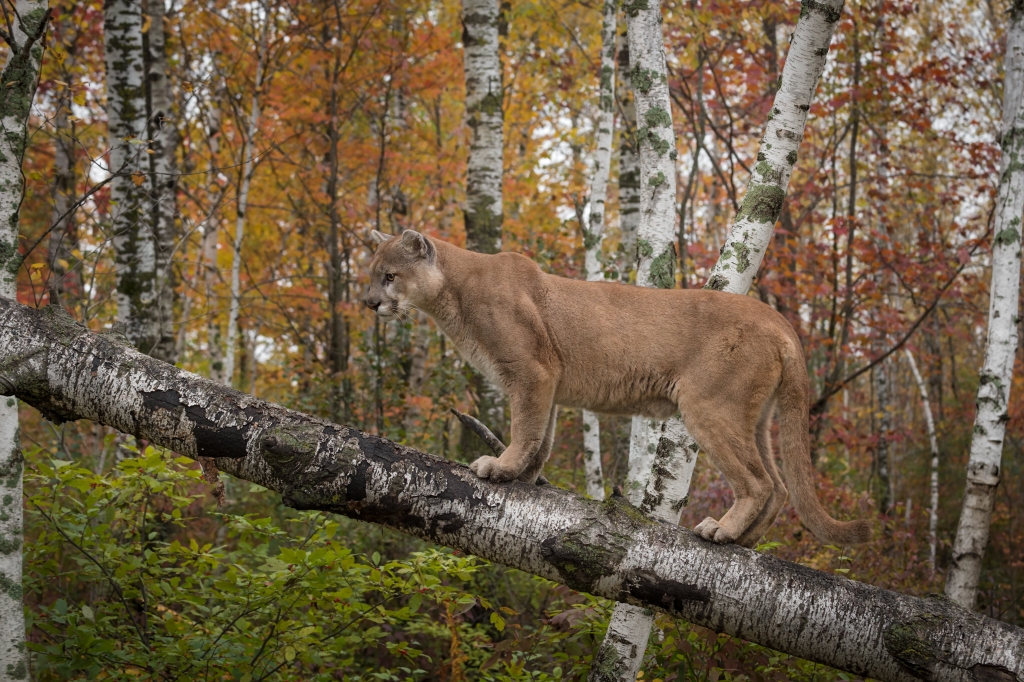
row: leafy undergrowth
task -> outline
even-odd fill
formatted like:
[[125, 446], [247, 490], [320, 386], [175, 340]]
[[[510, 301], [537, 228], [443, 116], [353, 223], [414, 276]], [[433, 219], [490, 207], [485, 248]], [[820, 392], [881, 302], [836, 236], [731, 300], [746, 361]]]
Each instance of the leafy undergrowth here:
[[[448, 550], [431, 549], [404, 536], [329, 515], [288, 510], [257, 486], [230, 481], [228, 510], [271, 508], [272, 514], [217, 513], [195, 463], [151, 447], [119, 461], [105, 476], [37, 449], [27, 452], [27, 515], [26, 580], [29, 636], [34, 678], [40, 680], [468, 680], [535, 680], [584, 679], [602, 637], [613, 603]], [[820, 666], [661, 616], [649, 646], [642, 680], [825, 680], [854, 678]], [[774, 542], [762, 549], [779, 550]]]

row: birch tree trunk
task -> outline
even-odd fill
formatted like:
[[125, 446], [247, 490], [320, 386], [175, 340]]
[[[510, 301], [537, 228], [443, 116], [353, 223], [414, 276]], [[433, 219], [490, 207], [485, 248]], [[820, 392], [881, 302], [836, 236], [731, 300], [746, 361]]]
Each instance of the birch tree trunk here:
[[[585, 273], [588, 281], [600, 281], [604, 279], [601, 258], [601, 251], [606, 225], [606, 213], [607, 193], [610, 172], [614, 125], [616, 24], [617, 0], [605, 0], [602, 21], [597, 132], [597, 147], [594, 163], [594, 173], [590, 196], [589, 226], [584, 231], [585, 261]], [[584, 463], [587, 494], [593, 499], [604, 500], [604, 484], [601, 462], [599, 417], [594, 413], [584, 409], [583, 414]]]
[[[466, 202], [464, 213], [467, 250], [490, 254], [501, 252], [502, 243], [503, 203], [503, 73], [499, 46], [500, 0], [463, 0], [463, 36], [467, 123], [472, 131], [467, 167]], [[473, 371], [477, 415], [492, 429], [501, 434], [504, 422], [504, 402], [501, 390], [480, 373]], [[474, 435], [464, 432], [460, 444], [463, 455], [470, 458], [490, 453], [481, 447]]]
[[220, 150], [221, 114], [219, 104], [214, 97], [210, 103], [206, 139], [210, 157], [207, 182], [207, 194], [209, 209], [203, 224], [202, 253], [204, 288], [207, 310], [207, 339], [206, 348], [210, 362], [209, 376], [213, 381], [224, 382], [224, 369], [222, 340], [218, 318], [216, 287], [219, 272], [217, 251], [220, 220], [219, 210], [224, 198], [225, 188], [218, 189], [216, 181], [217, 167]]
[[143, 17], [140, 3], [132, 0], [110, 0], [104, 3], [104, 38], [110, 172], [115, 175], [111, 182], [112, 223], [116, 278], [117, 319], [126, 326], [126, 336], [143, 352], [151, 352], [159, 339], [159, 313], [157, 307], [157, 282], [156, 241], [147, 218], [147, 177], [148, 165], [145, 140], [147, 135], [146, 106], [144, 83], [145, 69], [142, 42]]
[[464, 63], [466, 83], [466, 114], [472, 133], [468, 162], [466, 193], [465, 224], [467, 249], [483, 253], [498, 253], [501, 249], [503, 210], [502, 180], [503, 176], [503, 77], [499, 51], [500, 0], [463, 0], [463, 25]]
[[[758, 155], [758, 160], [727, 242], [705, 288], [746, 295], [773, 234], [782, 208], [813, 96], [823, 71], [831, 39], [843, 7], [843, 0], [832, 0], [804, 4], [793, 35], [790, 49]], [[636, 436], [637, 426], [647, 421], [634, 417], [630, 453], [630, 478], [626, 481], [630, 490], [644, 489], [637, 506], [657, 519], [677, 523], [688, 493], [698, 447], [677, 417], [649, 429], [646, 435]], [[664, 76], [664, 57], [659, 25], [660, 9], [639, 9], [640, 2], [624, 5], [629, 25], [630, 55], [635, 64], [630, 74], [636, 98], [641, 171], [641, 220], [637, 239], [638, 285], [667, 280], [657, 260], [664, 252], [648, 246], [650, 197], [648, 175], [652, 149], [650, 103], [644, 90]], [[625, 605], [617, 606], [589, 677], [592, 682], [635, 680], [641, 664], [654, 614], [641, 614]], [[660, 208], [664, 239], [671, 249], [675, 173], [671, 164], [664, 173], [672, 180], [672, 203]], [[661, 55], [662, 70], [658, 72], [640, 61], [641, 25], [651, 32], [648, 49]], [[671, 127], [665, 82], [665, 114]], [[674, 253], [662, 262], [675, 263]], [[649, 18], [645, 24], [635, 23], [640, 17]], [[645, 253], [650, 264], [644, 271]]]
[[[13, 301], [17, 294], [17, 274], [22, 261], [18, 248], [19, 210], [24, 194], [23, 160], [28, 140], [27, 122], [40, 71], [43, 52], [42, 40], [49, 14], [46, 1], [19, 0], [12, 9], [6, 4], [2, 9], [10, 35], [2, 35], [8, 46], [7, 62], [0, 73], [0, 120], [5, 134], [0, 138], [0, 297]], [[25, 646], [22, 563], [23, 523], [23, 460], [20, 445], [17, 401], [14, 397], [0, 398], [0, 557], [0, 682], [28, 679], [28, 661]]]
[[946, 585], [946, 595], [965, 608], [974, 608], [984, 552], [988, 541], [992, 509], [1000, 474], [1001, 458], [1015, 354], [1017, 348], [1021, 259], [1021, 219], [1024, 212], [1024, 163], [1020, 158], [1024, 151], [1024, 0], [1015, 0], [1011, 10], [1011, 22], [1007, 37], [1002, 127], [1000, 138], [1002, 153], [995, 215], [988, 333], [984, 366], [981, 371], [977, 402], [977, 411], [968, 464], [966, 487]]
[[939, 477], [939, 452], [936, 429], [926, 384], [918, 368], [914, 355], [909, 348], [905, 348], [905, 354], [921, 396], [922, 407], [925, 417], [931, 452], [930, 470], [929, 543], [929, 564], [933, 575], [936, 567], [937, 533], [939, 493], [938, 487]]
[[149, 216], [156, 247], [156, 312], [157, 336], [151, 355], [172, 364], [177, 360], [177, 345], [174, 330], [174, 308], [176, 300], [176, 276], [171, 260], [177, 241], [176, 219], [177, 213], [177, 175], [176, 152], [178, 141], [177, 130], [172, 118], [173, 114], [167, 72], [163, 0], [143, 0], [143, 14], [149, 21], [148, 31], [143, 32], [143, 47], [146, 76], [145, 86], [146, 102], [147, 137], [152, 154], [148, 155], [149, 195]]
[[617, 38], [616, 81], [616, 95], [620, 117], [618, 154], [619, 166], [618, 182], [620, 225], [620, 244], [626, 260], [620, 267], [619, 279], [624, 282], [628, 281], [635, 259], [636, 234], [640, 219], [639, 166], [639, 158], [636, 147], [636, 111], [630, 84], [629, 45], [628, 47], [627, 27], [623, 27]]
[[317, 509], [383, 525], [601, 596], [659, 610], [690, 622], [859, 675], [888, 682], [996, 680], [1024, 681], [1024, 630], [971, 612], [945, 600], [901, 595], [733, 545], [710, 544], [677, 525], [652, 521], [617, 497], [599, 503], [554, 487], [520, 483], [494, 484], [477, 478], [467, 467], [349, 428], [273, 405], [143, 355], [112, 335], [92, 334], [55, 305], [36, 310], [0, 299], [0, 394], [14, 394], [54, 421], [89, 418], [191, 457], [216, 453], [218, 469], [281, 493], [285, 504], [300, 509]]
[[[57, 290], [64, 298], [65, 305], [74, 308], [82, 295], [81, 267], [75, 261], [72, 251], [78, 247], [77, 227], [71, 210], [74, 203], [75, 188], [74, 147], [74, 134], [67, 110], [71, 100], [71, 93], [68, 88], [60, 93], [53, 119], [54, 131], [54, 167], [51, 195], [52, 204], [51, 219], [52, 230], [48, 239], [47, 259]], [[70, 77], [62, 73], [68, 83]]]
[[224, 359], [223, 382], [228, 385], [232, 385], [234, 374], [239, 312], [241, 299], [240, 284], [241, 253], [245, 227], [250, 185], [255, 168], [254, 155], [254, 139], [257, 133], [260, 114], [259, 98], [264, 79], [268, 49], [268, 42], [272, 19], [268, 13], [264, 20], [258, 47], [256, 72], [246, 133], [243, 143], [242, 154], [242, 170], [238, 193], [235, 230], [233, 244], [230, 300]]
[[[661, 24], [661, 1], [625, 4], [630, 69], [629, 76], [633, 91], [637, 124], [635, 138], [639, 159], [638, 185], [640, 198], [636, 242], [636, 284], [647, 287], [671, 288], [675, 286], [675, 244], [676, 152]], [[611, 680], [635, 680], [642, 661], [654, 614], [650, 609], [624, 604], [617, 604], [604, 640], [595, 657], [589, 678], [593, 682]], [[625, 488], [634, 504], [642, 500], [646, 484], [651, 475], [653, 456], [660, 449], [670, 461], [678, 453], [669, 451], [672, 444], [661, 436], [667, 424], [635, 417], [632, 422], [629, 459], [630, 465]]]

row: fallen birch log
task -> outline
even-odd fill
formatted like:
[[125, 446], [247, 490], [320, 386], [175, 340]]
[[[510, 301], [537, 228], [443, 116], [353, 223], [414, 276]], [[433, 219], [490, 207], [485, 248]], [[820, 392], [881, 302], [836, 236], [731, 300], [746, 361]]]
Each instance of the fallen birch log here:
[[614, 600], [656, 608], [687, 621], [856, 674], [893, 682], [916, 680], [1024, 682], [1024, 630], [966, 610], [939, 596], [922, 600], [825, 573], [736, 546], [712, 544], [679, 527], [650, 520], [618, 496], [600, 503], [548, 485], [494, 484], [477, 479], [467, 467], [371, 435], [274, 405], [138, 353], [119, 335], [90, 333], [56, 305], [37, 310], [0, 298], [0, 394], [17, 396], [55, 422], [88, 418], [191, 457], [212, 456], [219, 470], [279, 492], [286, 504], [298, 509], [317, 509], [383, 525]]

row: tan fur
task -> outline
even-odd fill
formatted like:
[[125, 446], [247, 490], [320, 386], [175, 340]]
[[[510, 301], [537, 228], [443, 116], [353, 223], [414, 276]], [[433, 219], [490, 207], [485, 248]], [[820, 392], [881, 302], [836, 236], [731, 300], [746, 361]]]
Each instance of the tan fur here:
[[817, 499], [808, 441], [809, 382], [799, 341], [791, 325], [777, 312], [754, 298], [704, 290], [664, 290], [572, 280], [543, 273], [532, 260], [514, 253], [487, 255], [471, 252], [408, 230], [398, 239], [374, 232], [379, 247], [370, 266], [370, 284], [365, 301], [383, 319], [399, 318], [415, 307], [429, 314], [469, 362], [503, 388], [511, 400], [511, 442], [500, 458], [482, 457], [470, 465], [476, 475], [493, 481], [536, 480], [551, 450], [556, 404], [603, 413], [667, 418], [679, 411], [689, 431], [734, 488], [735, 503], [720, 520], [705, 519], [695, 530], [706, 539], [754, 546], [769, 528], [788, 497], [771, 451], [770, 422], [777, 406], [780, 418], [780, 442], [784, 476], [801, 519], [821, 541], [835, 545], [868, 541], [872, 529], [866, 521], [839, 522], [829, 517]]

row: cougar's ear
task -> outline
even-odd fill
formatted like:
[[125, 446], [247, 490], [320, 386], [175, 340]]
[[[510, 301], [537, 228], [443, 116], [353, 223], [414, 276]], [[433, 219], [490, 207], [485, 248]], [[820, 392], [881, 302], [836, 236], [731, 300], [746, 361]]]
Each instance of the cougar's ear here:
[[374, 229], [371, 232], [371, 236], [375, 244], [379, 245], [385, 242], [394, 238], [394, 236], [385, 234]]
[[405, 230], [402, 235], [402, 245], [409, 253], [415, 257], [423, 258], [432, 264], [436, 256], [436, 250], [433, 244], [423, 235], [413, 230]]

